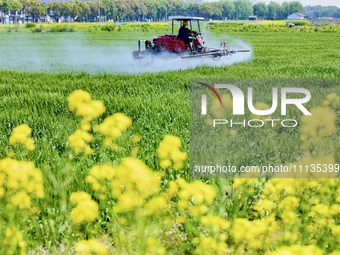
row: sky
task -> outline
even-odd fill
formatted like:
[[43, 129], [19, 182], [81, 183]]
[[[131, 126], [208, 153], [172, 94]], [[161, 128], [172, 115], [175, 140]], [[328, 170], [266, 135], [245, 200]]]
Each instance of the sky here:
[[[299, 0], [300, 4], [301, 2], [303, 6], [305, 6], [309, 5], [314, 6], [318, 5], [325, 6], [336, 6], [340, 8], [340, 0], [321, 0], [323, 1], [317, 0]], [[267, 4], [268, 4], [272, 1], [282, 4], [284, 1], [290, 2], [295, 0], [249, 0], [253, 2], [253, 4], [260, 2], [264, 2]], [[207, 2], [216, 2], [216, 0], [204, 0]]]
[[[300, 3], [304, 6], [310, 5], [313, 6], [319, 5], [326, 6], [335, 6], [340, 7], [340, 0], [321, 0], [323, 1], [317, 0], [299, 0]], [[294, 1], [292, 0], [251, 0], [254, 4], [258, 2], [264, 2], [267, 4], [268, 4], [272, 1], [276, 2], [281, 4], [286, 1], [289, 2]]]

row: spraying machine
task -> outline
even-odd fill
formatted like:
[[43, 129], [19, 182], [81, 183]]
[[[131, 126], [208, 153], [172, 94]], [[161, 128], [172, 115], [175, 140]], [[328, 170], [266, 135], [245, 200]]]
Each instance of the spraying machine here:
[[[132, 55], [134, 59], [140, 60], [156, 56], [162, 56], [162, 53], [169, 53], [176, 57], [178, 56], [185, 59], [190, 58], [209, 57], [215, 60], [217, 60], [223, 57], [228, 57], [239, 52], [250, 52], [250, 49], [236, 50], [229, 50], [225, 42], [220, 43], [220, 48], [212, 48], [205, 46], [205, 45], [201, 31], [201, 26], [200, 22], [205, 19], [201, 17], [174, 16], [170, 18], [172, 25], [172, 34], [161, 35], [151, 40], [138, 40], [138, 50], [133, 51]], [[181, 28], [179, 29], [178, 33], [175, 33], [175, 27], [177, 26], [179, 22]]]

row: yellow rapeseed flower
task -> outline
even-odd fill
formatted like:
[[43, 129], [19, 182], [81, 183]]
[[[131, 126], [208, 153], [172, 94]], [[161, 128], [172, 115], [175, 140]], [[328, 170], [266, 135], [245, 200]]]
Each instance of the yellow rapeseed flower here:
[[135, 144], [136, 143], [138, 143], [141, 139], [141, 135], [137, 134], [135, 135], [131, 138], [131, 142]]
[[124, 131], [132, 124], [132, 120], [124, 114], [122, 113], [116, 113], [112, 115], [105, 118], [103, 122], [97, 127], [96, 131], [98, 131], [104, 135], [113, 139], [115, 139], [119, 137], [122, 133]]
[[286, 247], [288, 246], [281, 247], [274, 251], [268, 253], [265, 255], [322, 255], [323, 253], [321, 250], [321, 249], [314, 245], [302, 246], [298, 245], [294, 245]]
[[83, 104], [91, 101], [91, 97], [90, 93], [87, 92], [79, 89], [80, 90], [76, 90], [70, 94], [67, 100], [69, 104], [69, 108], [71, 111], [75, 111], [75, 110], [83, 105]]
[[206, 236], [202, 234], [201, 233], [199, 240], [199, 244], [196, 248], [195, 250], [195, 254], [209, 255], [213, 255], [226, 254], [227, 252], [228, 247], [227, 244], [223, 241], [221, 241], [210, 236]]
[[254, 207], [254, 211], [255, 210], [259, 212], [261, 216], [263, 216], [272, 212], [272, 211], [276, 206], [277, 205], [273, 202], [267, 199], [259, 199]]
[[32, 151], [33, 150], [35, 149], [34, 141], [33, 139], [28, 137], [31, 133], [31, 129], [27, 124], [23, 124], [14, 128], [11, 135], [9, 139], [9, 143], [14, 146], [20, 144], [24, 145], [27, 149]]
[[80, 154], [78, 153], [84, 152], [85, 155], [88, 155], [93, 153], [93, 150], [87, 143], [93, 140], [93, 136], [89, 133], [86, 131], [79, 129], [74, 132], [74, 133], [70, 135], [68, 139], [69, 143], [69, 146], [74, 149], [73, 150], [75, 154]]
[[11, 205], [16, 207], [20, 209], [29, 209], [31, 206], [31, 199], [28, 194], [24, 191], [21, 191], [15, 194], [10, 197], [9, 201], [11, 204]]
[[43, 179], [41, 171], [39, 169], [35, 168], [34, 163], [30, 162], [23, 161], [19, 161], [9, 158], [4, 159], [0, 160], [0, 197], [6, 197], [6, 208], [15, 208], [23, 210], [30, 208], [32, 203], [31, 198], [43, 198], [44, 194]]
[[147, 202], [144, 206], [142, 212], [141, 210], [141, 214], [151, 216], [151, 215], [155, 215], [163, 213], [165, 213], [167, 208], [168, 202], [165, 196], [161, 195], [154, 197]]
[[2, 248], [5, 248], [6, 253], [4, 254], [17, 254], [18, 248], [20, 249], [20, 253], [21, 255], [25, 255], [26, 253], [26, 242], [23, 241], [23, 236], [21, 232], [17, 227], [13, 226], [12, 227], [8, 227], [5, 229], [3, 238], [0, 242], [3, 245]]
[[156, 152], [160, 160], [160, 166], [163, 168], [167, 168], [173, 166], [174, 170], [182, 169], [184, 160], [187, 158], [187, 154], [179, 150], [182, 144], [181, 141], [178, 137], [170, 135], [166, 135], [159, 145]]
[[[124, 158], [119, 165], [113, 168], [105, 167], [107, 169], [99, 174], [92, 170], [90, 174], [99, 180], [105, 180], [109, 181], [109, 185], [112, 197], [118, 201], [113, 208], [115, 213], [125, 212], [141, 208], [145, 203], [146, 199], [154, 195], [160, 191], [161, 179], [159, 174], [152, 171], [141, 160], [130, 157], [128, 158]], [[147, 208], [146, 213], [151, 209]]]
[[91, 120], [100, 116], [105, 112], [105, 108], [102, 102], [98, 100], [93, 100], [92, 101], [91, 96], [88, 92], [81, 90], [77, 90], [70, 94], [68, 98], [69, 108], [72, 111], [74, 111], [76, 116], [80, 116], [86, 119], [87, 120]]
[[84, 222], [91, 222], [97, 219], [99, 215], [99, 209], [97, 203], [93, 200], [92, 200], [90, 195], [88, 193], [84, 192], [76, 192], [71, 194], [71, 203], [75, 205], [71, 212], [71, 220], [73, 224], [80, 224]]
[[90, 255], [94, 254], [99, 255], [107, 255], [108, 253], [108, 248], [103, 244], [97, 240], [95, 239], [92, 239], [88, 240], [84, 240], [79, 242], [74, 245], [74, 248], [77, 253], [81, 255]]
[[161, 242], [157, 237], [157, 239], [153, 237], [147, 237], [146, 242], [146, 250], [145, 255], [161, 255], [165, 254], [166, 251], [164, 246], [163, 246]]

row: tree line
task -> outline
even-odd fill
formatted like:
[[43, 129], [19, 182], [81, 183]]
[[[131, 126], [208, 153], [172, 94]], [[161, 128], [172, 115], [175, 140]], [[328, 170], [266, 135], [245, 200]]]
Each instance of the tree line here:
[[0, 0], [0, 11], [6, 14], [11, 13], [23, 13], [27, 16], [32, 17], [46, 15], [67, 16], [82, 21], [103, 20], [126, 21], [158, 21], [167, 20], [168, 16], [175, 15], [198, 16], [208, 19], [219, 20], [223, 19], [236, 20], [248, 19], [249, 16], [256, 15], [259, 19], [280, 20], [287, 18], [288, 15], [295, 12], [307, 13], [310, 18], [317, 17], [329, 17], [340, 18], [340, 9], [336, 7], [307, 6], [305, 9], [299, 1], [285, 2], [281, 4], [273, 1], [268, 4], [261, 2], [253, 5], [250, 0], [223, 0], [212, 2], [173, 0], [103, 0], [64, 2], [60, 1], [50, 2], [46, 2], [35, 0]]

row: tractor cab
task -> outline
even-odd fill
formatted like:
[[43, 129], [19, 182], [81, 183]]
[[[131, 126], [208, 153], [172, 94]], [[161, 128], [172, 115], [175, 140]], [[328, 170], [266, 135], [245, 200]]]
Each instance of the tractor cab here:
[[188, 26], [188, 28], [192, 31], [196, 31], [197, 33], [201, 33], [201, 26], [200, 21], [205, 19], [201, 17], [196, 17], [178, 16], [170, 16], [169, 19], [172, 23], [172, 35], [178, 35], [179, 29], [183, 24], [185, 22], [187, 22]]
[[[204, 50], [203, 43], [204, 45], [203, 39], [201, 36], [201, 30], [200, 21], [205, 19], [200, 17], [175, 16], [171, 16], [170, 18], [172, 25], [172, 33], [160, 36], [154, 39], [154, 44], [158, 46], [160, 51], [165, 51], [178, 53], [185, 52], [190, 52], [194, 53], [203, 52]], [[182, 32], [185, 31], [185, 36]]]

